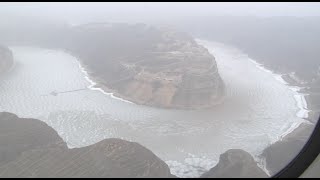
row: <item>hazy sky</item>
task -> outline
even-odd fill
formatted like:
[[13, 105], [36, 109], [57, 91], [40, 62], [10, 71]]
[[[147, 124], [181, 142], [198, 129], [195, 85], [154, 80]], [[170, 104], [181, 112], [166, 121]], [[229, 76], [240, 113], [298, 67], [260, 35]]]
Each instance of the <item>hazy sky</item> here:
[[156, 19], [166, 19], [176, 17], [181, 17], [209, 15], [232, 15], [243, 16], [247, 15], [262, 16], [320, 16], [320, 3], [316, 2], [235, 2], [192, 2], [188, 3], [170, 2], [149, 3], [143, 2], [125, 2], [115, 3], [117, 2], [105, 3], [101, 2], [97, 3], [84, 2], [80, 3], [64, 2], [43, 2], [39, 3], [21, 2], [15, 2], [13, 3], [0, 3], [0, 13], [17, 13], [25, 15], [37, 15], [62, 18], [63, 19], [84, 19], [88, 20], [92, 19], [96, 20], [105, 19], [112, 21], [140, 21]]

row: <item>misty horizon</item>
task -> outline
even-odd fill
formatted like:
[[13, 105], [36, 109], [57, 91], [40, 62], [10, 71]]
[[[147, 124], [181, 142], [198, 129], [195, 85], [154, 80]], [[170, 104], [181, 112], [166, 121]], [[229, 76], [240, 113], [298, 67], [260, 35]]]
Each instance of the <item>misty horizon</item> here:
[[72, 23], [80, 21], [89, 22], [95, 21], [99, 22], [103, 21], [120, 22], [131, 22], [133, 23], [159, 21], [165, 21], [176, 18], [181, 19], [192, 17], [221, 16], [250, 16], [263, 18], [284, 16], [299, 17], [320, 17], [320, 3], [284, 2], [252, 2], [242, 3], [214, 2], [191, 2], [187, 3], [169, 2], [158, 2], [153, 3], [149, 2], [145, 2], [141, 3], [137, 2], [126, 3], [122, 2], [117, 3], [115, 2], [108, 3], [104, 2], [77, 2], [79, 3], [61, 2], [56, 3], [48, 2], [36, 2], [30, 3], [14, 2], [10, 3], [2, 3], [0, 9], [0, 13], [9, 15], [36, 16], [46, 18], [50, 18], [62, 20], [66, 20]]

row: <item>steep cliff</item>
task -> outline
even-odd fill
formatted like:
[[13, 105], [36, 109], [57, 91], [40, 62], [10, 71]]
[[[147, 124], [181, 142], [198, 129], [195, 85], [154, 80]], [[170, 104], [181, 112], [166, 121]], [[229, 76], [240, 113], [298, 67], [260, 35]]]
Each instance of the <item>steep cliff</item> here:
[[4, 72], [10, 69], [13, 64], [13, 56], [11, 50], [6, 47], [0, 45], [0, 73], [3, 72]]
[[199, 45], [188, 35], [184, 33], [162, 28], [157, 28], [141, 24], [132, 25], [124, 24], [112, 24], [104, 23], [102, 24], [89, 24], [73, 27], [70, 40], [66, 45], [69, 52], [77, 56], [82, 63], [89, 72], [90, 76], [97, 81], [103, 89], [114, 92], [118, 96], [131, 101], [135, 103], [170, 108], [168, 107], [181, 108], [197, 108], [210, 107], [218, 103], [221, 99], [224, 87], [218, 72], [217, 66], [214, 57], [203, 47]]
[[80, 148], [68, 149], [66, 145], [56, 132], [50, 127], [43, 122], [33, 119], [18, 118], [16, 115], [8, 113], [0, 113], [0, 177], [116, 177], [176, 177], [171, 174], [168, 166], [149, 150], [140, 145], [140, 144], [119, 139], [106, 139], [90, 146]]
[[251, 155], [247, 152], [243, 150], [237, 149], [231, 149], [220, 155], [220, 159], [218, 164], [207, 172], [202, 175], [201, 178], [265, 178], [269, 176], [261, 169], [257, 166], [257, 164]]

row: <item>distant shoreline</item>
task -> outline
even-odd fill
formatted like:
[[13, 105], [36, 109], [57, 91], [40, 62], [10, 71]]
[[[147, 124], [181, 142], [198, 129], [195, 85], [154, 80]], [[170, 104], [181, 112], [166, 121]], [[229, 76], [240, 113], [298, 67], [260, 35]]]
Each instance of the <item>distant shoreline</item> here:
[[4, 67], [2, 72], [1, 70], [0, 73], [0, 74], [5, 73], [11, 72], [14, 68], [16, 64], [15, 61], [14, 54], [10, 48], [9, 47], [5, 47], [9, 50], [10, 55], [10, 59], [8, 59], [12, 62], [8, 62], [7, 67]]
[[295, 130], [303, 123], [313, 123], [308, 120], [309, 116], [309, 112], [313, 111], [306, 108], [308, 107], [308, 103], [306, 98], [304, 97], [309, 94], [307, 94], [299, 92], [300, 90], [304, 88], [305, 87], [300, 87], [287, 81], [282, 78], [283, 74], [278, 74], [269, 69], [268, 69], [264, 66], [256, 61], [250, 58], [249, 58], [251, 62], [255, 64], [257, 68], [258, 68], [266, 72], [271, 73], [276, 80], [287, 86], [288, 86], [289, 89], [297, 94], [292, 97], [296, 100], [296, 104], [299, 109], [296, 113], [296, 115], [297, 117], [302, 119], [306, 121], [305, 122], [301, 122], [293, 123], [288, 130], [283, 133], [280, 137], [279, 141], [280, 141]]
[[[292, 123], [290, 127], [286, 131], [282, 133], [278, 140], [268, 146], [258, 158], [258, 166], [264, 170], [270, 177], [275, 173], [270, 169], [266, 166], [272, 166], [272, 163], [267, 165], [266, 160], [271, 160], [263, 155], [271, 148], [275, 148], [281, 151], [281, 145], [285, 147], [289, 147], [293, 142], [289, 141], [289, 142], [283, 141], [291, 137], [301, 138], [299, 132], [304, 130], [303, 135], [307, 136], [312, 132], [306, 132], [305, 125], [310, 125], [312, 126], [316, 124], [310, 119], [309, 114], [313, 112], [313, 110], [308, 109], [308, 105], [310, 104], [309, 100], [305, 97], [309, 95], [308, 93], [304, 93], [299, 91], [307, 87], [299, 86], [293, 79], [290, 81], [289, 77], [284, 74], [279, 74], [271, 70], [266, 68], [265, 66], [250, 58], [249, 58], [257, 67], [264, 71], [271, 73], [275, 79], [288, 87], [292, 91], [296, 93], [293, 97], [299, 110], [296, 112], [296, 116], [305, 121], [301, 122]], [[300, 152], [302, 149], [292, 149], [289, 151], [295, 151]], [[292, 159], [287, 159], [289, 164]], [[300, 142], [303, 144], [306, 142]], [[299, 141], [304, 141], [303, 139]], [[294, 157], [289, 157], [292, 158]]]

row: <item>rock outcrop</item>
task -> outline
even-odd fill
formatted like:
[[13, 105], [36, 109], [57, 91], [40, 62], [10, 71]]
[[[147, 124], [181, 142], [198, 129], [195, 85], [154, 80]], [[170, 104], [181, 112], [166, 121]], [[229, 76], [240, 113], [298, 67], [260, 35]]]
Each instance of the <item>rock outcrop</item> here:
[[0, 165], [4, 165], [3, 164], [13, 160], [21, 155], [23, 152], [38, 148], [45, 148], [53, 146], [54, 147], [58, 146], [66, 149], [67, 145], [63, 141], [56, 132], [56, 131], [43, 122], [35, 119], [20, 118], [15, 115], [10, 113], [2, 112], [0, 115]]
[[0, 177], [116, 177], [114, 178], [123, 177], [176, 177], [171, 174], [168, 166], [149, 150], [140, 145], [140, 144], [119, 139], [106, 139], [90, 146], [80, 148], [68, 149], [66, 145], [54, 130], [43, 122], [33, 119], [18, 118], [17, 116], [9, 113], [0, 113]]
[[262, 169], [257, 166], [257, 164], [253, 158], [248, 152], [238, 149], [231, 149], [220, 155], [219, 163], [214, 167], [207, 172], [202, 175], [201, 178], [267, 178], [268, 176]]
[[292, 132], [286, 136], [280, 141], [278, 141], [270, 146], [264, 150], [261, 156], [265, 159], [266, 163], [266, 167], [269, 171], [272, 176], [281, 170], [296, 157], [303, 147], [308, 140], [310, 136], [313, 131], [314, 125], [310, 124], [302, 123], [301, 125]]
[[223, 84], [218, 72], [217, 66], [214, 57], [203, 47], [199, 45], [188, 35], [181, 32], [149, 26], [142, 24], [131, 25], [125, 24], [112, 24], [104, 23], [102, 24], [89, 24], [73, 27], [70, 40], [67, 44], [67, 50], [79, 58], [85, 68], [89, 71], [89, 75], [105, 90], [114, 92], [116, 95], [133, 102], [139, 104], [169, 108], [196, 108], [211, 107], [220, 102], [223, 92]]
[[4, 72], [8, 70], [12, 67], [13, 63], [13, 56], [11, 50], [6, 47], [0, 45], [0, 73]]

